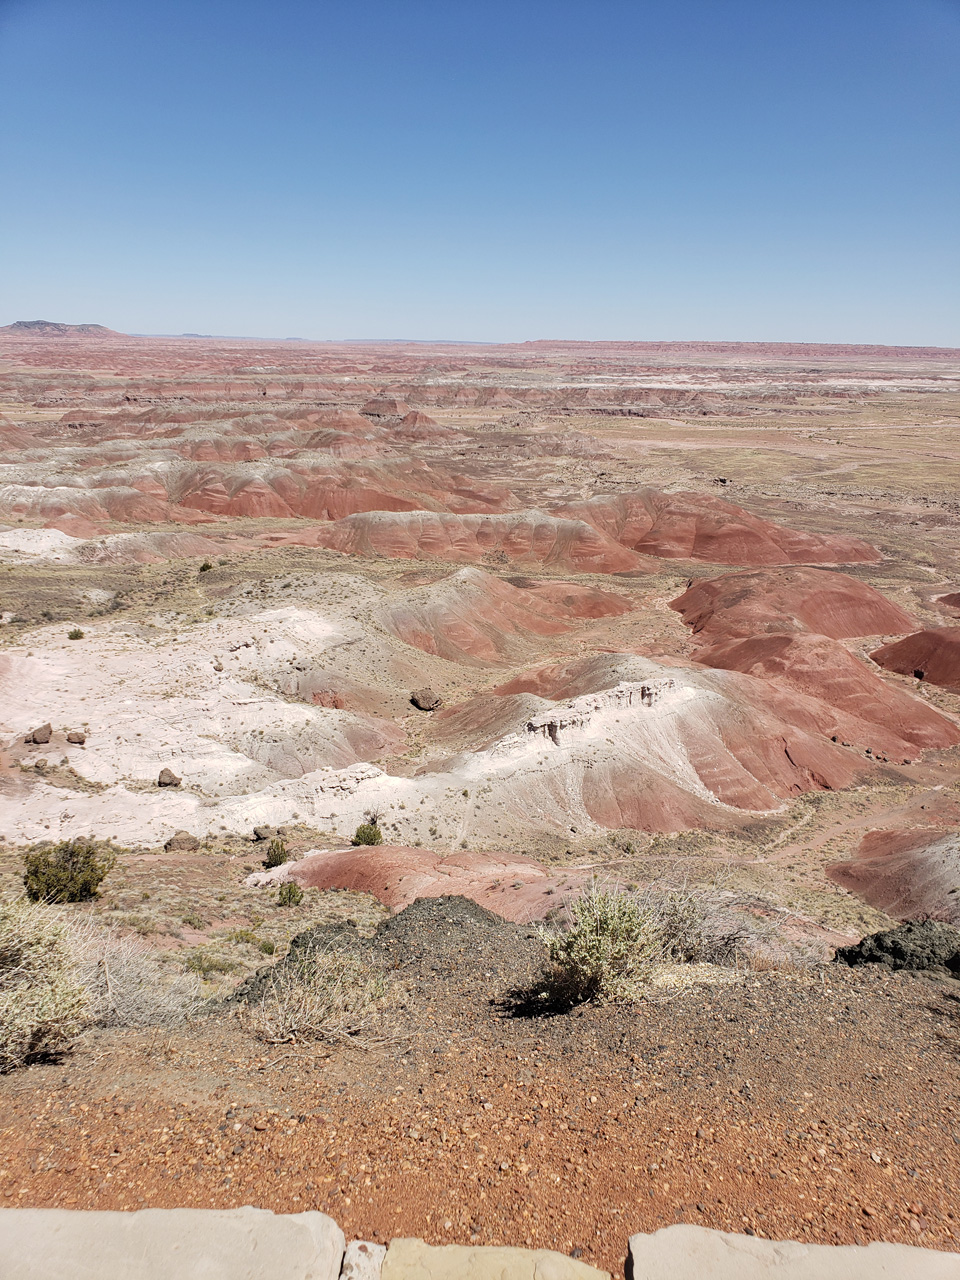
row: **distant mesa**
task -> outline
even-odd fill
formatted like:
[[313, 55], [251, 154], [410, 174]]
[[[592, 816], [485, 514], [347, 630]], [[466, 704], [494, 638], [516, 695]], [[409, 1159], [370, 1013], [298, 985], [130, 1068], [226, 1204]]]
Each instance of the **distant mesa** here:
[[41, 320], [21, 321], [0, 327], [0, 332], [16, 334], [43, 336], [68, 336], [76, 334], [91, 336], [119, 336], [118, 332], [101, 325], [89, 323], [81, 324], [70, 324]]
[[365, 402], [360, 408], [360, 412], [367, 416], [382, 418], [402, 418], [412, 412], [411, 406], [399, 399], [388, 395], [380, 395]]
[[960, 627], [942, 627], [917, 632], [899, 641], [883, 646], [870, 655], [871, 659], [884, 669], [920, 679], [955, 692], [960, 692]]
[[803, 566], [733, 573], [694, 582], [683, 595], [671, 602], [669, 607], [682, 614], [684, 622], [704, 641], [750, 637], [760, 633], [815, 632], [834, 639], [903, 634], [916, 628], [917, 620], [868, 584], [842, 573]]

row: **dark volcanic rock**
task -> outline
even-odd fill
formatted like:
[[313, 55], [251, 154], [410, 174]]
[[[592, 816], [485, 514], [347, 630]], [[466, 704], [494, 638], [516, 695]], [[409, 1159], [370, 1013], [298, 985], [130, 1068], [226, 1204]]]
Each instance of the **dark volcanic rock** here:
[[837, 962], [853, 966], [875, 963], [885, 964], [891, 968], [918, 971], [932, 971], [954, 977], [960, 976], [960, 929], [938, 921], [907, 922], [893, 929], [867, 936], [853, 946], [836, 949], [835, 958]]
[[176, 775], [168, 768], [164, 767], [160, 772], [157, 782], [157, 787], [179, 787], [181, 783], [182, 779]]
[[430, 688], [413, 691], [410, 697], [410, 702], [417, 708], [424, 711], [431, 711], [439, 709], [443, 705], [441, 697], [431, 689]]
[[186, 831], [181, 830], [176, 832], [166, 841], [164, 847], [167, 852], [177, 851], [194, 851], [200, 847], [200, 842], [198, 838]]

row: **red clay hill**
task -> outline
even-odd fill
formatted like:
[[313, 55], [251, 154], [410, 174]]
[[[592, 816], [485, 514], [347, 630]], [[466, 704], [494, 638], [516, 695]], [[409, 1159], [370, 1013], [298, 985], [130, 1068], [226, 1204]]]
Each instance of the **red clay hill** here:
[[960, 627], [941, 627], [917, 632], [899, 641], [883, 646], [870, 655], [873, 661], [885, 669], [917, 678], [956, 692], [960, 692]]

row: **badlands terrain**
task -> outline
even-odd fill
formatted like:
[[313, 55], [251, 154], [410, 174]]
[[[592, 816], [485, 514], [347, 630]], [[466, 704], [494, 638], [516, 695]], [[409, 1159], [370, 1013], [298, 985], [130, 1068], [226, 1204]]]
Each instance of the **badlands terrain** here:
[[[38, 1064], [1, 1084], [8, 1195], [20, 1203], [115, 1207], [194, 1203], [326, 1208], [355, 1234], [545, 1244], [617, 1268], [620, 1235], [675, 1220], [825, 1241], [885, 1238], [956, 1248], [949, 1194], [958, 1171], [960, 1089], [953, 984], [827, 967], [834, 948], [907, 918], [960, 919], [960, 351], [738, 344], [529, 343], [513, 346], [129, 337], [96, 327], [17, 324], [0, 331], [0, 878], [15, 893], [26, 848], [83, 834], [111, 840], [121, 853], [90, 913], [231, 988], [309, 924], [341, 924], [391, 955], [408, 993], [377, 1044], [328, 1057], [264, 1052], [223, 1021], [165, 1036], [99, 1031], [64, 1064]], [[616, 884], [705, 884], [766, 930], [764, 964], [737, 985], [679, 991], [629, 1014], [609, 1009], [520, 1017], [510, 993], [537, 969], [539, 920], [554, 919], [593, 876]], [[256, 829], [281, 830], [295, 859], [266, 872]], [[300, 906], [276, 907], [276, 884], [292, 879], [307, 891]], [[352, 848], [354, 828], [372, 819], [385, 844]]]

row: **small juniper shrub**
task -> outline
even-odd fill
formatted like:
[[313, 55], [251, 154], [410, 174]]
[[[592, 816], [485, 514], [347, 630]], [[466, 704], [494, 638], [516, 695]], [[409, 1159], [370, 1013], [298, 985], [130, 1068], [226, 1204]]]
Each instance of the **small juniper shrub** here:
[[289, 881], [282, 884], [279, 889], [277, 901], [277, 905], [281, 907], [299, 906], [303, 900], [303, 889], [293, 881]]
[[275, 838], [270, 840], [264, 865], [269, 869], [282, 865], [289, 859], [289, 854], [285, 842], [279, 838]]
[[351, 842], [354, 846], [368, 846], [379, 845], [383, 843], [383, 837], [379, 826], [372, 822], [365, 822], [357, 827]]
[[71, 640], [79, 640], [84, 638], [84, 631], [76, 626], [68, 632], [67, 638]]
[[32, 851], [25, 856], [23, 881], [28, 898], [33, 902], [64, 903], [85, 901], [96, 897], [101, 883], [116, 862], [116, 853], [108, 848], [102, 850], [92, 839], [79, 837], [50, 847]]

